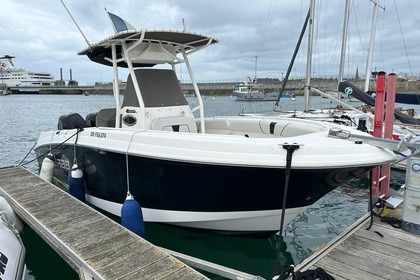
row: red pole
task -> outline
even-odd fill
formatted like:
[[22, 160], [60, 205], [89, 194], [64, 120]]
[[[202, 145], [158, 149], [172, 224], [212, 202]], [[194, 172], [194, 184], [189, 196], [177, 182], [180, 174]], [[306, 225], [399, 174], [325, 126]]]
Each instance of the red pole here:
[[379, 137], [382, 138], [383, 136], [383, 126], [384, 116], [385, 94], [386, 72], [379, 72], [377, 77], [376, 86], [375, 104], [374, 125], [374, 129], [373, 134], [375, 137]]
[[[385, 93], [385, 88], [386, 72], [379, 72], [377, 77], [376, 84], [375, 107], [373, 136], [383, 138], [383, 129], [384, 115]], [[372, 172], [371, 184], [373, 196], [378, 197], [380, 196], [380, 183], [381, 167], [376, 167]]]
[[[388, 75], [388, 80], [386, 88], [386, 104], [385, 117], [384, 134], [384, 138], [388, 139], [392, 139], [393, 134], [394, 112], [395, 103], [396, 87], [396, 74], [392, 73]], [[391, 172], [391, 169], [389, 164], [381, 166], [381, 178], [384, 178], [380, 183], [380, 193], [385, 195], [385, 198], [388, 198]]]
[[396, 89], [396, 74], [392, 73], [388, 75], [388, 80], [386, 90], [386, 105], [385, 119], [384, 134], [384, 138], [388, 139], [392, 139], [393, 135], [394, 112], [395, 103]]

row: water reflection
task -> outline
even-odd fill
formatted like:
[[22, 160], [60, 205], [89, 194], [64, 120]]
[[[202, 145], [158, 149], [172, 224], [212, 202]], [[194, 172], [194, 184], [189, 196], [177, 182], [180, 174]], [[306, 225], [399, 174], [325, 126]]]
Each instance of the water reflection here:
[[[102, 108], [114, 107], [114, 100], [112, 96], [62, 96], [46, 95], [42, 96], [32, 95], [10, 95], [1, 97], [0, 108], [0, 115], [3, 121], [0, 137], [0, 167], [9, 166], [19, 163], [31, 149], [42, 131], [55, 129], [60, 115], [78, 112], [83, 117]], [[359, 183], [337, 188], [310, 207], [285, 228], [284, 239], [281, 243], [280, 261], [285, 264], [298, 263], [305, 259], [325, 243], [335, 237], [367, 211], [368, 191], [367, 182], [363, 180]], [[154, 244], [226, 266], [271, 279], [275, 264], [278, 236], [267, 239], [257, 239], [230, 237], [206, 234], [158, 224], [146, 224], [146, 238]], [[23, 240], [27, 249], [28, 279], [79, 279], [76, 273], [33, 232], [30, 228], [26, 227], [23, 234]], [[219, 96], [215, 98], [206, 98], [204, 102], [206, 116], [225, 115], [239, 115], [241, 103], [234, 101], [234, 97]], [[251, 106], [254, 113], [272, 112], [274, 102], [257, 102]], [[405, 180], [404, 172], [392, 172], [392, 186], [397, 189]], [[298, 96], [295, 102], [282, 102], [287, 110], [300, 109], [303, 98]], [[27, 166], [31, 171], [37, 172], [38, 168], [35, 162]], [[192, 107], [198, 104], [195, 98], [187, 97]], [[314, 99], [320, 102], [329, 105], [323, 98]], [[27, 160], [33, 159], [35, 155], [31, 153]], [[213, 276], [212, 279], [221, 279]]]
[[[278, 240], [279, 236], [276, 235], [268, 239], [260, 239], [241, 237], [225, 236], [205, 233], [159, 224], [146, 224], [146, 239], [152, 243], [168, 249], [176, 251], [222, 265], [228, 267], [243, 271], [251, 274], [261, 276], [267, 279], [271, 279], [275, 264]], [[281, 264], [293, 264], [293, 260], [291, 254], [286, 251], [287, 245], [282, 240], [280, 260]]]

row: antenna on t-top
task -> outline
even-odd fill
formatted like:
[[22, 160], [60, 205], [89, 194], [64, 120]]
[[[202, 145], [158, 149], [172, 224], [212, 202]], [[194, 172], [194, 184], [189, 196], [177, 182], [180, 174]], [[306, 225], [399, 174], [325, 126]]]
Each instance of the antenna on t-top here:
[[75, 20], [71, 14], [62, 0], [60, 0], [62, 4], [70, 16], [76, 26], [79, 30], [81, 34], [90, 48], [91, 45], [86, 37], [79, 26], [78, 25]]
[[187, 31], [186, 30], [186, 22], [184, 18], [182, 18], [182, 20], [183, 32]]

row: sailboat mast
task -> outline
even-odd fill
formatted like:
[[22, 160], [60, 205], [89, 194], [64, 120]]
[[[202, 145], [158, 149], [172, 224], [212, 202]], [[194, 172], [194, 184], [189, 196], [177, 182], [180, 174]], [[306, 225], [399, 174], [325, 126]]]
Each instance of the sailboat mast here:
[[303, 38], [309, 19], [310, 14], [310, 10], [308, 10], [306, 18], [303, 26], [302, 27], [300, 35], [293, 54], [292, 57], [291, 62], [290, 62], [284, 78], [282, 81], [282, 83], [277, 100], [276, 101], [275, 106], [278, 106], [279, 104], [282, 93], [283, 93], [289, 78], [295, 60]]
[[304, 110], [307, 111], [309, 110], [309, 106], [310, 86], [311, 79], [312, 63], [312, 52], [313, 44], [314, 18], [315, 0], [311, 0], [310, 7], [309, 27], [308, 38], [308, 44], [307, 61], [306, 74], [306, 78], [304, 92]]
[[[350, 14], [350, 0], [346, 0], [345, 13], [343, 28], [341, 52], [340, 62], [339, 73], [338, 81], [339, 83], [343, 81], [344, 70], [345, 58], [347, 42], [348, 34], [349, 12]], [[341, 95], [338, 91], [338, 95], [337, 97], [339, 101], [341, 96]]]
[[255, 56], [255, 65], [254, 74], [254, 78], [253, 82], [256, 83], [257, 81], [257, 62], [258, 56]]
[[375, 36], [377, 23], [378, 12], [379, 4], [379, 0], [373, 0], [374, 6], [372, 22], [371, 32], [369, 48], [367, 51], [367, 55], [366, 74], [364, 91], [368, 93], [371, 71], [371, 66], [373, 54]]

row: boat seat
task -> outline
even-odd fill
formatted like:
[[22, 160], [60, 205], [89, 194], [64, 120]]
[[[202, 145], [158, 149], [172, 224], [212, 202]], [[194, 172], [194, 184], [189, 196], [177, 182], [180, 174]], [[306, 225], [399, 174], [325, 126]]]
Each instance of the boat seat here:
[[115, 127], [116, 117], [116, 109], [114, 108], [104, 108], [106, 109], [102, 109], [97, 113], [96, 118], [96, 127]]
[[305, 126], [297, 125], [294, 121], [289, 121], [285, 120], [267, 121], [260, 121], [260, 127], [263, 134], [269, 134], [277, 136], [285, 137], [289, 137], [298, 136], [310, 133], [319, 132], [325, 129], [320, 125], [308, 124]]
[[151, 125], [151, 129], [154, 130], [168, 131], [181, 132], [186, 132], [197, 133], [197, 129], [195, 120], [193, 118], [182, 116], [178, 116], [180, 117], [161, 117], [154, 120]]
[[233, 132], [248, 134], [253, 134], [257, 133], [258, 135], [261, 131], [259, 125], [257, 121], [241, 120], [236, 119], [238, 120], [235, 120], [229, 121], [229, 127], [227, 128]]
[[278, 121], [260, 121], [259, 124], [261, 131], [264, 134], [276, 135], [277, 136], [282, 135], [282, 133], [285, 128], [289, 123], [285, 123], [284, 121], [280, 120]]

